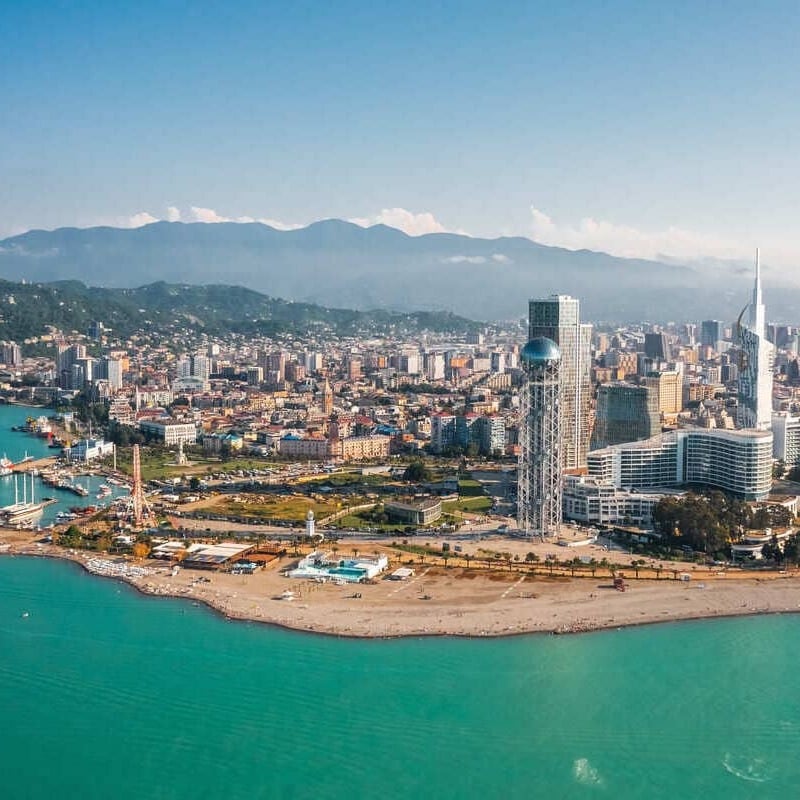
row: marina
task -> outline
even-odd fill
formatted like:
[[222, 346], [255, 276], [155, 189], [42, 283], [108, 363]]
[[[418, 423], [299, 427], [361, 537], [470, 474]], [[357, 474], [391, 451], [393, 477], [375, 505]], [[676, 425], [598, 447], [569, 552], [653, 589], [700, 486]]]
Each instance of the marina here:
[[[128, 488], [124, 481], [107, 476], [94, 467], [86, 464], [58, 464], [47, 438], [35, 434], [44, 428], [40, 421], [50, 410], [12, 405], [0, 406], [0, 488], [0, 523], [10, 527], [44, 528], [51, 525], [67, 522], [111, 505], [117, 498], [127, 496]], [[36, 431], [28, 429], [28, 420], [36, 421]]]

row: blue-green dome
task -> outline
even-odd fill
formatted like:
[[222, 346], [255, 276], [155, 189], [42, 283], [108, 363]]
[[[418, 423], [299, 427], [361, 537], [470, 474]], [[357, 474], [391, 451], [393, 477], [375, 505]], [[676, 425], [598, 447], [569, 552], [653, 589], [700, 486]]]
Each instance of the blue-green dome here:
[[523, 364], [528, 363], [538, 363], [560, 359], [560, 351], [555, 342], [548, 338], [544, 337], [536, 337], [528, 342], [523, 348], [520, 354], [520, 360]]

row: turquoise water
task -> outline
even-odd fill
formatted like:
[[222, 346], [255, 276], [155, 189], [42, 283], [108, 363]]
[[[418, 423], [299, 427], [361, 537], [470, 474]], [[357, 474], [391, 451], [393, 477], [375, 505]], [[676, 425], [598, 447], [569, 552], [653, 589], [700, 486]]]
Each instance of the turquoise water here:
[[[46, 440], [23, 432], [10, 431], [12, 427], [24, 424], [27, 417], [49, 416], [54, 413], [51, 409], [46, 409], [9, 405], [0, 405], [0, 455], [5, 455], [14, 462], [21, 461], [25, 455], [31, 455], [36, 458], [57, 456], [61, 451], [48, 448]], [[111, 496], [101, 500], [96, 497], [99, 487], [104, 481], [103, 477], [83, 476], [76, 481], [90, 491], [88, 497], [81, 497], [71, 492], [48, 486], [35, 478], [35, 499], [40, 500], [44, 497], [51, 497], [59, 501], [44, 508], [40, 524], [44, 526], [54, 521], [58, 512], [67, 510], [71, 507], [84, 507], [88, 505], [101, 503], [106, 506], [113, 498], [128, 492], [113, 486]], [[0, 476], [0, 507], [15, 502], [15, 476]], [[20, 501], [22, 498], [21, 476], [17, 481]], [[31, 487], [28, 483], [28, 494]]]
[[123, 584], [91, 577], [69, 563], [28, 558], [0, 558], [0, 797], [30, 800], [65, 798], [131, 800], [181, 798], [588, 798], [783, 798], [796, 796], [800, 770], [799, 617], [779, 616], [662, 625], [568, 637], [528, 636], [502, 640], [425, 639], [357, 641], [298, 634], [264, 626], [228, 622], [189, 602], [141, 596]]

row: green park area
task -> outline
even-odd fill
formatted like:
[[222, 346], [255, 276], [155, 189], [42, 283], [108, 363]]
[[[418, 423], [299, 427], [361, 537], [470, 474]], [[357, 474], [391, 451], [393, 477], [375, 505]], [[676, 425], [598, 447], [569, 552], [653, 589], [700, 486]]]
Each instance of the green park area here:
[[335, 498], [308, 497], [296, 495], [284, 496], [260, 496], [223, 498], [214, 505], [214, 512], [238, 519], [251, 519], [261, 521], [275, 520], [301, 522], [305, 520], [308, 510], [313, 511], [317, 520], [341, 510], [341, 503]]
[[[158, 447], [141, 447], [140, 452], [141, 469], [143, 481], [166, 479], [185, 476], [196, 476], [201, 478], [212, 473], [229, 473], [241, 470], [255, 470], [269, 468], [275, 466], [263, 460], [246, 457], [235, 457], [222, 460], [195, 453], [188, 449], [186, 450], [187, 465], [176, 465], [176, 451]], [[132, 448], [119, 448], [117, 452], [117, 466], [119, 470], [128, 474], [132, 474]]]

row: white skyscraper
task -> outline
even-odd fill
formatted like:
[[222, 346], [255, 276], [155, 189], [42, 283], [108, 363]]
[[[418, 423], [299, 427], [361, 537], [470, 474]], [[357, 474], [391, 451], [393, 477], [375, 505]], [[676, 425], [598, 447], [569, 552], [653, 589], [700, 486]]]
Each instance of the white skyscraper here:
[[750, 303], [743, 309], [736, 326], [738, 343], [740, 347], [738, 417], [739, 427], [766, 430], [771, 428], [774, 348], [766, 337], [765, 307], [763, 301], [761, 284], [760, 255], [756, 249], [756, 271], [754, 288]]

